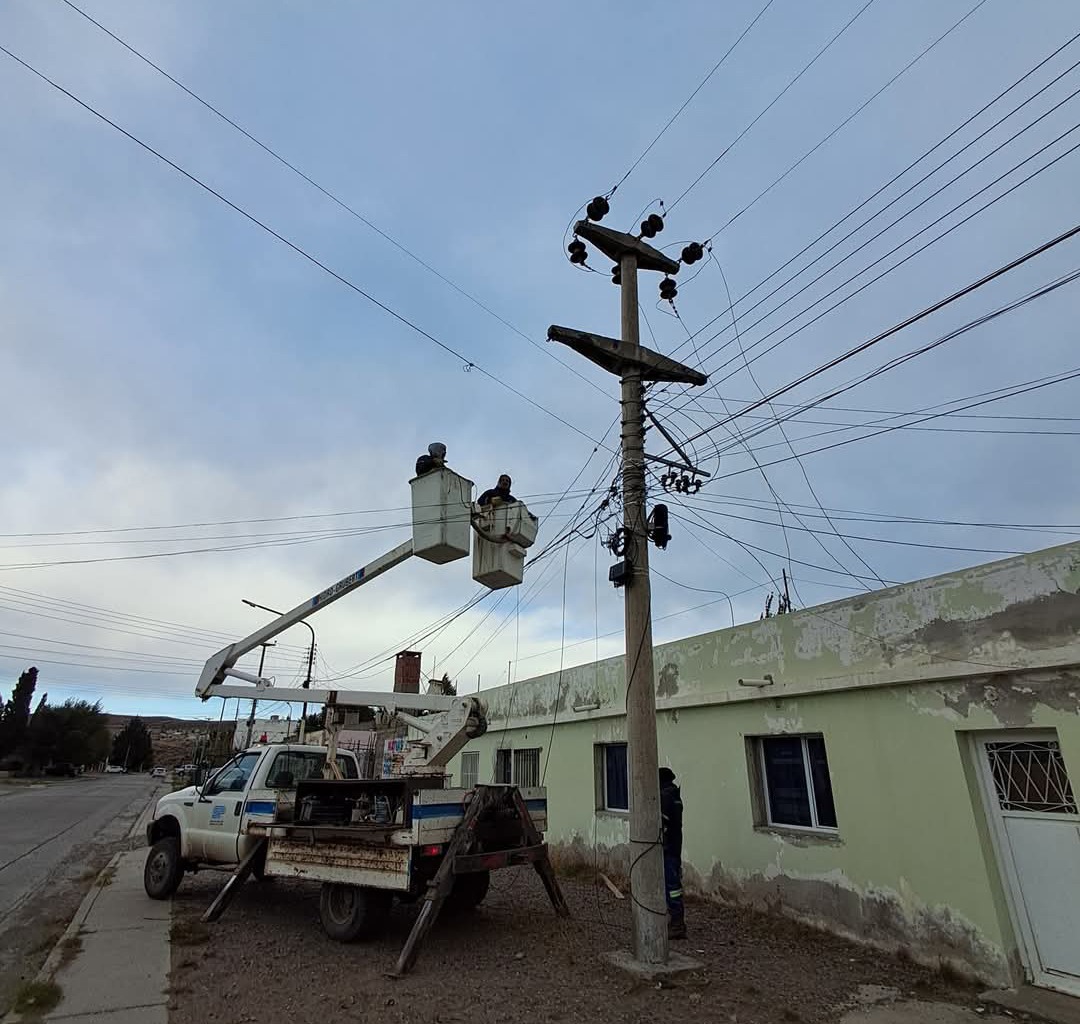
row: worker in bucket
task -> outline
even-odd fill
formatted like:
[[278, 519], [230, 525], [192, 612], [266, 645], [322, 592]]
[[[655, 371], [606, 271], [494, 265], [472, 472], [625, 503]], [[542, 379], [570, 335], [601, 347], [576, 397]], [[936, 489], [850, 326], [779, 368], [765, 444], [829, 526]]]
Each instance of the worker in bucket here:
[[669, 939], [686, 939], [682, 883], [682, 832], [683, 806], [679, 787], [675, 782], [675, 773], [669, 768], [662, 766], [659, 770], [665, 888], [665, 893], [669, 919], [668, 928]]
[[483, 507], [491, 505], [508, 504], [516, 501], [511, 492], [512, 481], [509, 475], [501, 474], [498, 479], [496, 486], [485, 491], [479, 496], [477, 504]]
[[420, 456], [416, 461], [415, 474], [419, 476], [445, 466], [446, 446], [440, 442], [434, 442], [428, 446], [428, 454]]

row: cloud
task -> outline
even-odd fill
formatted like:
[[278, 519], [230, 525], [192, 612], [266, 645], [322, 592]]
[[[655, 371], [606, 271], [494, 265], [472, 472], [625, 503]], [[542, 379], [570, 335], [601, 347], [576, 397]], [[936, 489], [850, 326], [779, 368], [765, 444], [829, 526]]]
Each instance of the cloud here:
[[[4, 8], [5, 37], [19, 53], [485, 371], [471, 370], [5, 59], [0, 66], [9, 157], [0, 168], [0, 380], [0, 532], [7, 534], [242, 520], [406, 506], [412, 460], [433, 438], [448, 442], [452, 464], [482, 486], [506, 469], [545, 521], [537, 551], [557, 536], [596, 484], [573, 546], [538, 563], [520, 592], [492, 595], [422, 644], [426, 664], [484, 684], [559, 668], [621, 649], [622, 595], [605, 582], [612, 556], [600, 544], [618, 521], [595, 514], [615, 471], [595, 445], [516, 395], [500, 381], [597, 439], [618, 415], [617, 381], [543, 340], [549, 322], [615, 334], [619, 296], [605, 278], [568, 267], [562, 234], [577, 207], [613, 184], [757, 9], [699, 4], [664, 26], [643, 11], [603, 20], [609, 46], [642, 55], [642, 74], [618, 94], [605, 66], [580, 57], [580, 10], [562, 2], [538, 12], [500, 11], [481, 24], [446, 10], [417, 23], [396, 10], [283, 8], [274, 20], [214, 4], [92, 6], [88, 9], [599, 388], [589, 386], [317, 193], [67, 9], [24, 3]], [[960, 520], [1070, 522], [1080, 495], [1067, 472], [1069, 435], [898, 432], [807, 457], [783, 463], [767, 469], [770, 484], [796, 511], [770, 509], [771, 493], [747, 455], [692, 446], [714, 477], [674, 520], [669, 551], [652, 551], [658, 640], [755, 618], [786, 568], [803, 604], [844, 596], [882, 579], [910, 579], [989, 559], [993, 554], [848, 540], [873, 571], [834, 536], [813, 491], [844, 533], [966, 548], [1028, 548], [1056, 542], [1057, 535], [862, 521], [849, 510]], [[240, 598], [289, 608], [408, 536], [407, 514], [394, 513], [62, 538], [66, 547], [29, 547], [51, 538], [0, 538], [0, 564], [273, 541], [278, 545], [159, 558], [0, 571], [0, 583], [50, 599], [1, 592], [0, 629], [50, 640], [13, 638], [0, 663], [9, 675], [38, 658], [51, 693], [101, 694], [112, 709], [214, 713], [190, 697], [200, 660], [261, 622]], [[960, 13], [923, 0], [903, 11], [875, 7], [669, 215], [662, 244], [710, 236], [736, 299], [1057, 45], [1072, 5], [1048, 4], [1040, 20], [989, 5], [727, 229], [723, 225]], [[1075, 216], [1072, 162], [1068, 160], [753, 364], [758, 383], [771, 390], [1058, 231]], [[845, 13], [803, 9], [764, 19], [613, 198], [612, 225], [626, 228], [661, 195], [670, 204], [839, 25]], [[1074, 293], [1066, 291], [845, 395], [855, 408], [911, 409], [1067, 368], [1072, 358]], [[467, 601], [476, 591], [466, 563], [404, 566], [315, 617], [322, 679], [373, 662]], [[680, 274], [677, 320], [656, 304], [654, 276], [642, 280], [642, 305], [659, 349], [696, 361], [685, 331], [721, 318], [696, 344], [714, 383], [737, 406], [760, 395], [727, 332], [724, 284], [711, 263], [692, 281]], [[741, 322], [740, 340], [753, 356], [788, 317], [985, 183], [1069, 124], [1067, 107], [794, 301], [752, 323], [803, 284], [803, 276]], [[1071, 268], [1076, 249], [1051, 256], [821, 380], [831, 387]], [[678, 413], [655, 402], [672, 429], [689, 436], [724, 413], [713, 390]], [[985, 411], [1071, 416], [1066, 385]], [[295, 629], [268, 658], [275, 675], [296, 680], [307, 632]], [[390, 661], [355, 669], [357, 685], [388, 686]], [[384, 532], [316, 540], [307, 530], [384, 525]], [[798, 451], [825, 427], [792, 421], [788, 432]], [[827, 300], [771, 337], [775, 341], [829, 305]], [[762, 462], [788, 457], [786, 447], [761, 448]], [[1010, 421], [952, 420], [951, 425], [1003, 427]], [[59, 600], [118, 611], [104, 617]], [[551, 504], [587, 465], [562, 506]], [[784, 398], [802, 402], [817, 383]], [[782, 442], [775, 429], [755, 444]]]

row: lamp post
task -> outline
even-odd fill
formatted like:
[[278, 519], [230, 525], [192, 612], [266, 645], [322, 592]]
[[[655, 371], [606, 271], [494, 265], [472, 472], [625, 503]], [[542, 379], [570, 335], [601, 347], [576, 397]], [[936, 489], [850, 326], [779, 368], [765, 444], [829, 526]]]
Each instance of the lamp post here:
[[[306, 677], [302, 685], [303, 689], [309, 689], [312, 680], [313, 664], [316, 642], [315, 631], [307, 620], [300, 620], [300, 624], [308, 628], [311, 634], [311, 640], [308, 653]], [[251, 607], [279, 616], [283, 613], [247, 599], [242, 599], [243, 603]], [[299, 739], [302, 743], [305, 737], [306, 727], [307, 701], [303, 705], [303, 709], [299, 729]]]

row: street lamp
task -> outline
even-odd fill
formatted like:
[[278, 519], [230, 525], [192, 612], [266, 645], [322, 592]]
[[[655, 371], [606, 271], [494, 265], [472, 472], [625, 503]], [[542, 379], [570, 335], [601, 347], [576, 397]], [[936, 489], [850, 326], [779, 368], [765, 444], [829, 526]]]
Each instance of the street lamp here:
[[[311, 642], [309, 646], [306, 677], [302, 685], [303, 689], [309, 689], [312, 680], [313, 662], [316, 643], [315, 631], [308, 621], [301, 619], [299, 623], [308, 628], [311, 634]], [[251, 607], [268, 612], [280, 617], [283, 613], [247, 599], [242, 599], [243, 603]], [[306, 730], [307, 701], [304, 701], [299, 730], [299, 740], [303, 742]]]

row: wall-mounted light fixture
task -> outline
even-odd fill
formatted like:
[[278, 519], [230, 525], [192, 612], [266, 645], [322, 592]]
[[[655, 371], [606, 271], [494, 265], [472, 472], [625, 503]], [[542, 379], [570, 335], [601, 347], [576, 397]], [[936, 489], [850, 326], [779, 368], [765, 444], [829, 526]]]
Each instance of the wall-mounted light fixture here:
[[761, 679], [748, 679], [738, 678], [738, 685], [748, 687], [762, 688], [774, 684], [774, 679], [771, 674], [767, 674]]

